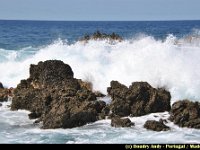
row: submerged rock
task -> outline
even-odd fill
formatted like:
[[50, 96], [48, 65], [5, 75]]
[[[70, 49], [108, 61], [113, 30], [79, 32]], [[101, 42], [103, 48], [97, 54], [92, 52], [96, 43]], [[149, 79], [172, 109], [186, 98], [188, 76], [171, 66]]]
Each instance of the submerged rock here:
[[1, 102], [0, 104], [0, 108], [2, 106]]
[[156, 89], [152, 87], [146, 82], [133, 82], [131, 86], [129, 88], [122, 84], [117, 81], [111, 81], [110, 85], [111, 85], [107, 90], [109, 95], [110, 95], [112, 100], [111, 105], [111, 109], [114, 114], [121, 116], [129, 116], [127, 115], [136, 116], [140, 116], [145, 115], [151, 113], [169, 111], [171, 107], [170, 106], [170, 102], [171, 96], [169, 92], [164, 89], [158, 88], [160, 89]]
[[125, 118], [123, 119], [118, 116], [114, 116], [116, 117], [112, 117], [111, 122], [111, 126], [116, 127], [129, 127], [134, 126], [134, 123], [132, 122], [131, 121], [129, 118]]
[[200, 103], [198, 102], [194, 102], [187, 100], [181, 100], [183, 101], [178, 101], [173, 104], [170, 113], [170, 120], [174, 122], [174, 124], [176, 124], [181, 127], [185, 127], [194, 128], [200, 129]]
[[152, 120], [147, 120], [144, 125], [144, 129], [145, 128], [149, 130], [158, 131], [166, 131], [170, 130], [170, 128], [164, 124], [162, 120], [158, 121]]
[[112, 34], [101, 33], [100, 31], [97, 31], [91, 35], [85, 35], [82, 39], [81, 37], [80, 41], [88, 42], [86, 41], [93, 40], [106, 40], [117, 41], [121, 41], [124, 39], [122, 37], [117, 34], [113, 32]]
[[74, 78], [72, 69], [69, 65], [65, 64], [61, 61], [55, 60], [50, 60], [43, 62], [39, 62], [38, 65], [31, 65], [30, 70], [30, 77], [25, 80], [21, 80], [20, 85], [19, 83], [14, 91], [14, 95], [11, 107], [12, 110], [23, 109], [33, 112], [28, 116], [33, 119], [38, 118], [38, 120], [43, 122], [43, 128], [70, 128], [84, 125], [88, 123], [93, 122], [99, 119], [98, 115], [102, 113], [103, 108], [107, 105], [102, 101], [97, 101], [95, 93], [91, 91], [88, 87], [83, 86], [84, 82], [79, 79]]

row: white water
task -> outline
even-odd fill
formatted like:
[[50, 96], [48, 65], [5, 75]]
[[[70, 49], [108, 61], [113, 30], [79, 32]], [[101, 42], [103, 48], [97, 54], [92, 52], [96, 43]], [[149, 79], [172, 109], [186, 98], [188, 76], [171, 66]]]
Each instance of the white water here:
[[15, 112], [9, 111], [6, 105], [10, 105], [10, 102], [4, 103], [4, 107], [0, 107], [0, 121], [1, 125], [0, 130], [0, 143], [65, 143], [69, 144], [84, 143], [132, 143], [159, 143], [163, 144], [168, 143], [199, 143], [200, 135], [200, 130], [195, 129], [181, 128], [178, 127], [172, 123], [168, 121], [167, 125], [171, 127], [170, 131], [155, 132], [146, 130], [143, 126], [146, 120], [159, 120], [160, 118], [167, 119], [169, 116], [168, 112], [160, 113], [155, 113], [148, 115], [140, 117], [134, 117], [130, 118], [132, 122], [135, 122], [135, 126], [128, 128], [115, 128], [110, 126], [111, 121], [109, 119], [98, 121], [94, 123], [90, 124], [84, 126], [71, 129], [52, 129], [44, 130], [40, 129], [38, 125], [34, 125], [32, 121], [28, 119], [27, 115], [29, 112], [21, 110]]
[[95, 89], [106, 93], [106, 88], [108, 87], [111, 80], [117, 80], [128, 86], [135, 81], [146, 81], [155, 87], [166, 87], [171, 93], [173, 102], [178, 99], [184, 99], [186, 98], [194, 100], [200, 100], [200, 66], [199, 62], [200, 54], [200, 38], [186, 38], [177, 40], [176, 38], [170, 35], [163, 41], [156, 40], [152, 37], [148, 36], [144, 36], [114, 44], [111, 44], [106, 41], [91, 41], [87, 44], [78, 42], [72, 45], [70, 45], [59, 40], [52, 44], [38, 49], [38, 51], [30, 47], [19, 51], [10, 50], [10, 51], [1, 49], [0, 58], [0, 69], [2, 73], [0, 75], [0, 81], [9, 87], [15, 87], [19, 83], [21, 79], [26, 79], [29, 75], [29, 67], [31, 63], [36, 64], [40, 61], [51, 59], [56, 59], [61, 60], [68, 64], [72, 67], [76, 78], [79, 78], [92, 81]]
[[[15, 87], [19, 83], [21, 79], [26, 79], [29, 75], [29, 67], [31, 63], [36, 64], [40, 61], [51, 59], [56, 59], [61, 60], [68, 64], [72, 67], [76, 78], [80, 78], [92, 81], [95, 89], [106, 93], [106, 88], [108, 87], [111, 80], [117, 80], [128, 86], [135, 81], [146, 81], [155, 87], [165, 87], [171, 92], [172, 98], [172, 102], [181, 99], [200, 100], [200, 66], [199, 62], [200, 54], [200, 38], [187, 38], [178, 39], [170, 34], [164, 41], [156, 40], [152, 37], [148, 36], [142, 36], [129, 40], [118, 43], [111, 44], [107, 41], [89, 41], [89, 43], [83, 43], [77, 42], [71, 45], [64, 43], [60, 40], [56, 41], [50, 45], [36, 49], [30, 47], [17, 51], [0, 49], [0, 81], [5, 85], [9, 87]], [[160, 118], [166, 118], [170, 115], [166, 113], [151, 114], [141, 117], [130, 118], [135, 123], [135, 127], [127, 128], [112, 128], [110, 125], [110, 120], [102, 120], [82, 127], [70, 129], [42, 130], [37, 126], [33, 125], [33, 121], [29, 120], [27, 116], [28, 112], [24, 111], [11, 112], [7, 106], [11, 102], [6, 102], [0, 109], [0, 142], [3, 143], [200, 143], [200, 131], [195, 129], [180, 128], [169, 122], [168, 124], [172, 130], [165, 132], [158, 132], [148, 131], [142, 127], [147, 118], [157, 120]]]

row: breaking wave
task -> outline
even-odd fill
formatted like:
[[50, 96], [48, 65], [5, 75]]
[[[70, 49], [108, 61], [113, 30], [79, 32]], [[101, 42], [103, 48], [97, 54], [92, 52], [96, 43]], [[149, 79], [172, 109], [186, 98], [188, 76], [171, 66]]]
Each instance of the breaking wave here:
[[180, 39], [179, 39], [172, 35], [168, 35], [166, 39], [162, 40], [156, 40], [153, 36], [141, 35], [121, 42], [113, 43], [105, 40], [99, 41], [94, 41], [92, 40], [86, 43], [82, 42], [76, 42], [73, 44], [69, 44], [65, 41], [59, 39], [51, 44], [46, 46], [35, 48], [31, 47], [27, 47], [18, 51], [14, 50], [8, 50], [0, 49], [0, 81], [9, 87], [15, 87], [19, 83], [21, 79], [26, 79], [29, 75], [29, 68], [30, 64], [36, 64], [40, 61], [44, 61], [50, 59], [56, 59], [61, 60], [70, 65], [74, 72], [75, 77], [91, 81], [93, 84], [95, 90], [99, 90], [106, 93], [106, 88], [108, 87], [111, 80], [116, 80], [128, 86], [135, 81], [146, 81], [155, 87], [164, 87], [170, 91], [172, 96], [172, 101], [187, 98], [194, 100], [200, 100], [200, 65], [199, 61], [200, 55], [200, 38], [199, 30], [195, 30], [195, 34], [186, 36]]

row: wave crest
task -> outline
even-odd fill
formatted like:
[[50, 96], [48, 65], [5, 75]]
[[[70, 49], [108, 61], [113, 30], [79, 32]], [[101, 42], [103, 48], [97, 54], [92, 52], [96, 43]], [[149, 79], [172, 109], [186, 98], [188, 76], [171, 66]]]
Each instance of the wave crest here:
[[[76, 78], [81, 78], [86, 80], [91, 79], [95, 89], [106, 93], [106, 87], [108, 87], [111, 80], [116, 80], [128, 86], [134, 81], [146, 81], [155, 87], [164, 87], [169, 89], [172, 95], [173, 100], [188, 98], [196, 100], [200, 98], [199, 87], [200, 89], [200, 67], [199, 63], [200, 51], [200, 40], [198, 39], [194, 42], [188, 41], [185, 37], [178, 39], [172, 35], [170, 35], [163, 41], [154, 39], [154, 37], [144, 35], [130, 40], [126, 40], [112, 44], [105, 40], [95, 41], [96, 40], [91, 40], [86, 43], [81, 42], [77, 42], [71, 45], [66, 42], [59, 39], [55, 42], [45, 47], [36, 49], [26, 48], [25, 50], [17, 51], [0, 50], [1, 52], [0, 71], [1, 69], [0, 79], [5, 85], [15, 87], [20, 80], [29, 77], [29, 65], [33, 63], [35, 64], [39, 61], [42, 61], [50, 59], [58, 59], [63, 61], [71, 66], [74, 72]], [[10, 57], [6, 57], [7, 54]]]

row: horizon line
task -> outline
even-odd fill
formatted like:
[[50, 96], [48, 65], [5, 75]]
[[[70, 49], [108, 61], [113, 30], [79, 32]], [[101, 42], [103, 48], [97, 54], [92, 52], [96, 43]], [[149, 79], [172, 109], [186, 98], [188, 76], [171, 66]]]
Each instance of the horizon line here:
[[173, 19], [159, 20], [52, 20], [44, 19], [46, 20], [36, 19], [0, 19], [0, 21], [39, 21], [37, 22], [41, 21], [42, 23], [42, 21], [46, 22], [44, 21], [51, 22], [135, 22], [133, 21], [138, 22], [145, 22], [156, 21], [154, 22], [159, 21], [157, 22], [162, 21], [200, 21], [200, 19], [176, 19], [178, 20]]

